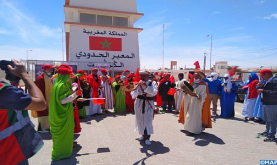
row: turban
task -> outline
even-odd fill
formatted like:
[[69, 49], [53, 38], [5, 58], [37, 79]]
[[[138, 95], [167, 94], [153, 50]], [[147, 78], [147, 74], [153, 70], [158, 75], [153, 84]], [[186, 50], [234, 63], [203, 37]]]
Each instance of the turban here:
[[150, 75], [150, 72], [146, 71], [139, 71], [139, 75]]
[[120, 75], [116, 75], [115, 78], [120, 78]]
[[217, 80], [218, 76], [218, 74], [214, 72], [210, 74], [212, 75], [210, 76], [214, 76], [212, 77], [210, 78], [214, 81]]
[[131, 72], [127, 69], [125, 70], [123, 71], [125, 72]]
[[272, 71], [269, 69], [263, 69], [262, 71], [261, 69], [260, 75], [262, 76], [268, 74], [272, 74]]
[[165, 73], [164, 76], [165, 77], [170, 76], [170, 74], [169, 73]]
[[125, 77], [129, 78], [133, 78], [134, 76], [131, 74], [129, 74]]
[[97, 68], [93, 68], [92, 71], [98, 71], [98, 69]]
[[81, 74], [85, 74], [85, 71], [83, 70], [79, 70], [77, 73]]
[[64, 67], [60, 68], [56, 71], [61, 75], [67, 75], [72, 73], [72, 71], [68, 68], [62, 68]]
[[62, 66], [61, 64], [59, 68], [66, 68], [70, 70], [72, 72], [73, 71], [72, 67], [71, 67], [67, 64], [62, 64]]
[[48, 64], [46, 64], [42, 66], [43, 71], [44, 70], [51, 69], [54, 67]]
[[99, 71], [104, 72], [108, 72], [108, 70], [106, 69], [102, 69]]

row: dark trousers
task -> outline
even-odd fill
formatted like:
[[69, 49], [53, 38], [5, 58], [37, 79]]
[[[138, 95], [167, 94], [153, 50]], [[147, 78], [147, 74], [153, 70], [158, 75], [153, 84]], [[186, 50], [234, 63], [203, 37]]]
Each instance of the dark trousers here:
[[164, 112], [167, 108], [167, 106], [166, 106], [168, 102], [168, 111], [172, 111], [172, 101], [163, 101], [162, 107]]
[[144, 140], [149, 140], [150, 139], [150, 135], [147, 134], [147, 129], [145, 127], [143, 138], [144, 136]]

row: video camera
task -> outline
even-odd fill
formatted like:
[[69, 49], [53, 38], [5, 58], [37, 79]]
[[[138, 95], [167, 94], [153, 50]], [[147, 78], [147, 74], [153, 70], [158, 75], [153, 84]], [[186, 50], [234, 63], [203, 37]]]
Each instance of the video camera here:
[[7, 67], [8, 65], [12, 65], [10, 66], [14, 67], [14, 63], [12, 61], [0, 60], [0, 69], [4, 71], [5, 71], [6, 74], [5, 79], [11, 82], [12, 83], [19, 83], [20, 79], [20, 78], [11, 73]]

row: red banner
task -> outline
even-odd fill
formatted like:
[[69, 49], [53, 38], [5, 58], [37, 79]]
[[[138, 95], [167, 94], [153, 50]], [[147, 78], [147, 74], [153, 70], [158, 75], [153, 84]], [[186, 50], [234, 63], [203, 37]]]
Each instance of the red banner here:
[[104, 37], [100, 37], [90, 36], [89, 39], [89, 49], [92, 50], [97, 50], [114, 51], [122, 51], [122, 38], [118, 38]]

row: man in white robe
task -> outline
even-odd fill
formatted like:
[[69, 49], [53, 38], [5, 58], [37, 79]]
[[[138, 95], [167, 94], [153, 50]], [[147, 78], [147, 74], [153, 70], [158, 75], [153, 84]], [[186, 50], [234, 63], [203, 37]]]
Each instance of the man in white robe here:
[[202, 133], [203, 130], [202, 125], [202, 115], [203, 105], [207, 96], [206, 90], [206, 86], [204, 81], [203, 80], [205, 76], [203, 73], [204, 72], [197, 72], [193, 75], [195, 76], [194, 81], [194, 86], [193, 84], [194, 90], [192, 95], [185, 94], [184, 98], [186, 98], [184, 101], [184, 119], [185, 117], [184, 129], [189, 132], [193, 134], [198, 134]]
[[139, 133], [139, 135], [143, 135], [139, 139], [140, 141], [144, 140], [146, 145], [151, 145], [150, 139], [150, 135], [153, 134], [153, 124], [152, 124], [154, 112], [154, 96], [157, 95], [157, 85], [155, 81], [152, 82], [149, 78], [150, 73], [148, 72], [140, 72], [140, 79], [141, 79], [138, 84], [131, 93], [133, 99], [137, 99], [135, 101], [134, 107], [136, 124], [137, 129]]
[[111, 109], [115, 108], [113, 106], [114, 102], [113, 99], [113, 95], [111, 83], [111, 77], [107, 75], [108, 71], [109, 70], [103, 69], [101, 69], [102, 76], [101, 77], [101, 84], [103, 88], [102, 90], [103, 94], [102, 95], [104, 99], [105, 97], [105, 102], [103, 107], [102, 107], [104, 111], [108, 111], [106, 110]]
[[176, 90], [174, 98], [175, 96], [175, 113], [179, 113], [179, 109], [180, 111], [183, 95], [184, 94], [183, 91], [180, 86], [180, 82], [184, 79], [184, 75], [183, 73], [179, 73], [178, 75], [178, 79], [179, 79], [176, 85]]

